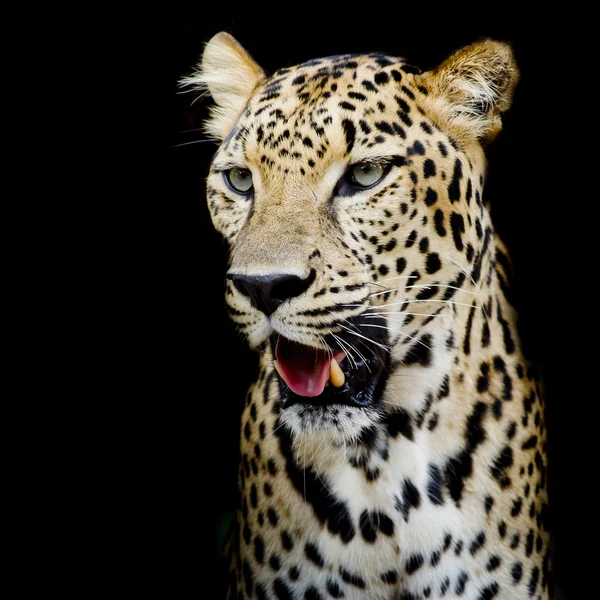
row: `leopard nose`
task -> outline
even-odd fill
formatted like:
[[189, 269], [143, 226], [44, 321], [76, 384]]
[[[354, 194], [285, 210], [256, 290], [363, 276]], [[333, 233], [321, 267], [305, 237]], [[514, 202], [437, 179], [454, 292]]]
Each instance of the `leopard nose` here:
[[314, 281], [316, 274], [313, 268], [307, 277], [303, 278], [295, 275], [287, 274], [253, 275], [230, 273], [226, 276], [231, 280], [238, 291], [250, 298], [254, 307], [269, 316], [286, 300], [299, 296], [305, 292]]

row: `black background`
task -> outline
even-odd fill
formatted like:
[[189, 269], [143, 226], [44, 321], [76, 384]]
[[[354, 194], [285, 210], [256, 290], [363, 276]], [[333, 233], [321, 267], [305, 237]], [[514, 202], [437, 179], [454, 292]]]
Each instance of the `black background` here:
[[204, 200], [204, 181], [215, 146], [199, 132], [209, 100], [178, 92], [177, 81], [192, 70], [209, 38], [222, 29], [232, 33], [267, 72], [317, 57], [350, 52], [381, 51], [400, 56], [425, 69], [435, 66], [454, 50], [484, 36], [511, 42], [522, 74], [512, 109], [505, 117], [503, 131], [489, 151], [490, 169], [484, 197], [491, 202], [494, 224], [509, 248], [515, 267], [514, 289], [526, 348], [539, 362], [546, 385], [551, 468], [550, 477], [556, 570], [564, 598], [578, 598], [575, 588], [588, 589], [581, 565], [581, 486], [576, 486], [581, 406], [592, 402], [585, 377], [578, 377], [584, 334], [573, 331], [577, 313], [588, 310], [572, 296], [586, 290], [573, 284], [579, 277], [574, 267], [589, 260], [578, 233], [579, 219], [573, 209], [588, 192], [573, 183], [582, 167], [575, 156], [585, 132], [585, 119], [567, 117], [565, 86], [577, 85], [569, 74], [578, 54], [578, 36], [564, 21], [558, 31], [547, 22], [525, 22], [517, 11], [485, 20], [452, 13], [434, 19], [434, 8], [424, 5], [419, 13], [372, 4], [359, 10], [304, 12], [275, 17], [251, 10], [223, 9], [220, 14], [184, 13], [138, 14], [127, 31], [130, 96], [123, 109], [128, 125], [124, 138], [130, 184], [122, 210], [132, 217], [124, 232], [126, 255], [122, 262], [124, 336], [117, 343], [131, 377], [131, 392], [116, 416], [122, 463], [119, 472], [121, 538], [127, 554], [143, 557], [130, 564], [151, 589], [162, 587], [174, 598], [188, 591], [199, 597], [216, 598], [219, 573], [216, 560], [219, 522], [235, 505], [239, 417], [247, 385], [257, 363], [227, 320], [223, 305], [224, 247], [211, 226]]

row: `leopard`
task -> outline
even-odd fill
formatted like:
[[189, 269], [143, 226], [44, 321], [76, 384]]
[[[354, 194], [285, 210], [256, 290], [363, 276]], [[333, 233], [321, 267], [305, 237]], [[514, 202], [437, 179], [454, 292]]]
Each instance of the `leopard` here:
[[553, 595], [547, 488], [547, 447], [542, 378], [523, 350], [511, 293], [512, 265], [508, 250], [493, 227], [490, 206], [483, 198], [490, 144], [500, 132], [520, 75], [510, 43], [485, 38], [457, 50], [432, 69], [424, 70], [403, 59], [380, 52], [337, 55], [284, 67], [268, 75], [232, 35], [221, 31], [206, 44], [197, 68], [180, 83], [213, 98], [205, 124], [206, 135], [218, 145], [206, 178], [206, 197], [212, 223], [227, 248], [224, 301], [235, 328], [259, 357], [258, 373], [246, 395], [241, 416], [238, 507], [228, 549], [227, 598], [296, 600], [547, 599]]

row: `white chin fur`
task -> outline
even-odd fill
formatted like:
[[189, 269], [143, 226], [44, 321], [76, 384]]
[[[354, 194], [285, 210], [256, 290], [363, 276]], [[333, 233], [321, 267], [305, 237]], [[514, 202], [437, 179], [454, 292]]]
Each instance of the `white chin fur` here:
[[362, 431], [376, 423], [379, 419], [378, 413], [371, 409], [342, 406], [329, 406], [321, 407], [309, 405], [301, 405], [297, 404], [282, 410], [280, 419], [286, 428], [295, 436], [328, 433], [334, 442], [345, 443], [356, 441]]

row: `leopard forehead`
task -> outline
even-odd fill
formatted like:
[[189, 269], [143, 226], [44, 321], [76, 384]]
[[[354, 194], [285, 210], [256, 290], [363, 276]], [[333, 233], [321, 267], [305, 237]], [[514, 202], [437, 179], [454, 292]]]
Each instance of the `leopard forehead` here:
[[407, 64], [404, 59], [377, 54], [362, 55], [345, 55], [312, 60], [297, 66], [279, 70], [256, 89], [235, 126], [224, 142], [215, 160], [216, 164], [253, 162], [264, 166], [265, 170], [288, 173], [294, 171], [304, 176], [331, 160], [351, 157], [355, 162], [396, 152], [399, 143], [407, 139], [407, 128], [413, 127], [414, 115], [425, 114], [415, 102], [418, 96], [427, 94], [427, 90], [413, 78], [420, 70]]

